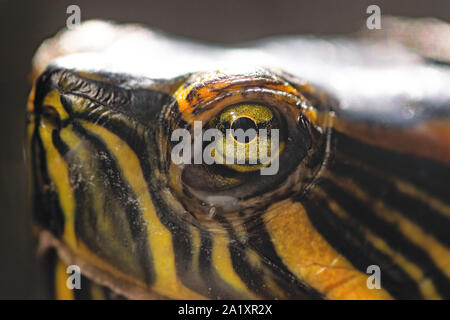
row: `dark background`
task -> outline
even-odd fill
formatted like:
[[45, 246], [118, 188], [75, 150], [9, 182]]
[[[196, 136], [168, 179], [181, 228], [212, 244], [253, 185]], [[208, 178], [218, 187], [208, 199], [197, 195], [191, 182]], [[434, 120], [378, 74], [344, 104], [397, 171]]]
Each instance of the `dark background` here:
[[24, 163], [23, 147], [25, 132], [25, 107], [30, 85], [27, 80], [31, 59], [40, 43], [64, 27], [67, 19], [66, 9], [69, 4], [80, 5], [82, 21], [94, 18], [108, 19], [123, 22], [139, 22], [171, 33], [208, 41], [230, 43], [259, 38], [270, 35], [311, 33], [332, 35], [354, 32], [364, 26], [367, 17], [366, 8], [372, 3], [380, 6], [382, 15], [391, 15], [415, 17], [436, 17], [450, 22], [450, 0], [432, 1], [367, 1], [363, 0], [341, 1], [325, 1], [321, 0], [305, 1], [222, 0], [144, 1], [91, 1], [40, 0], [36, 1], [0, 0], [0, 39], [1, 43], [0, 60], [1, 69], [0, 74], [0, 210], [0, 299], [33, 299], [46, 298], [42, 277], [34, 258], [34, 245], [30, 230], [30, 223], [26, 193], [26, 175]]

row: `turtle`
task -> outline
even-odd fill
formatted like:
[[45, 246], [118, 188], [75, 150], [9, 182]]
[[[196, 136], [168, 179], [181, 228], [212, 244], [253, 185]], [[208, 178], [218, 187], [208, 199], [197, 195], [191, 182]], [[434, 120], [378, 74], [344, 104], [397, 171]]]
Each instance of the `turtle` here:
[[[450, 81], [448, 37], [450, 25], [437, 20], [386, 19], [381, 30], [336, 37], [319, 37], [303, 35], [279, 36], [230, 45], [205, 43], [167, 34], [136, 24], [120, 24], [98, 20], [86, 21], [43, 42], [33, 60], [33, 83], [27, 107], [27, 156], [34, 227], [39, 243], [38, 250], [46, 264], [52, 297], [59, 299], [450, 299]], [[190, 161], [206, 150], [207, 142], [217, 142], [210, 151], [220, 159], [236, 150], [224, 146], [225, 137], [243, 148], [237, 160], [250, 160], [252, 146], [270, 145], [263, 133], [277, 138], [266, 162], [230, 161], [202, 162]], [[172, 156], [179, 145], [173, 134], [180, 128], [191, 135], [187, 138], [181, 164]], [[70, 265], [81, 271], [80, 289], [67, 286]], [[225, 135], [204, 141], [208, 128]], [[254, 133], [241, 142], [235, 134], [240, 129]], [[277, 167], [269, 175], [262, 172], [277, 161]]]

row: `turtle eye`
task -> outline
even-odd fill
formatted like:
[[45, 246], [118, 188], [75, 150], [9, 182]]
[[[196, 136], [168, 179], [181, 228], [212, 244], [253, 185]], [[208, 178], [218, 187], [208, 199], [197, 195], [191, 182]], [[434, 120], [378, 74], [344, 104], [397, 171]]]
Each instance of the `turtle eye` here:
[[[255, 103], [248, 103], [229, 106], [209, 122], [209, 128], [218, 129], [222, 134], [214, 149], [211, 150], [211, 155], [235, 171], [244, 172], [248, 172], [257, 170], [270, 163], [270, 159], [278, 155], [283, 146], [282, 139], [284, 135], [280, 135], [281, 127], [281, 120], [278, 112], [271, 107]], [[276, 145], [273, 138], [277, 138]], [[236, 161], [230, 161], [231, 158]]]
[[325, 116], [321, 116], [317, 121], [317, 108], [313, 105], [319, 105], [321, 100], [310, 94], [311, 101], [287, 81], [278, 82], [274, 78], [249, 75], [221, 76], [212, 80], [211, 75], [199, 74], [188, 81], [189, 86], [181, 86], [176, 93], [177, 103], [173, 113], [168, 111], [168, 125], [161, 130], [163, 140], [172, 128], [171, 143], [163, 153], [171, 157], [169, 170], [171, 188], [183, 202], [183, 206], [190, 212], [196, 212], [195, 217], [200, 221], [208, 220], [210, 206], [224, 214], [242, 212], [248, 215], [254, 213], [276, 199], [280, 199], [289, 194], [301, 194], [314, 180], [323, 160], [324, 148], [327, 137], [322, 129]]

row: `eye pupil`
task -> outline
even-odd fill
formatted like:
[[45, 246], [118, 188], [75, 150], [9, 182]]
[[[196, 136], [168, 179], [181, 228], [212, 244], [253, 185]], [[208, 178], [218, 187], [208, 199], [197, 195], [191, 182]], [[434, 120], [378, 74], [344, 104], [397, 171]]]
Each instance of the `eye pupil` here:
[[[256, 131], [257, 127], [255, 122], [250, 118], [248, 117], [243, 116], [238, 118], [232, 123], [231, 128], [233, 131], [233, 138], [240, 143], [247, 143], [253, 140], [256, 136]], [[245, 132], [250, 129], [256, 130], [249, 135], [247, 135], [235, 134], [235, 130], [238, 130], [236, 129], [241, 129]]]

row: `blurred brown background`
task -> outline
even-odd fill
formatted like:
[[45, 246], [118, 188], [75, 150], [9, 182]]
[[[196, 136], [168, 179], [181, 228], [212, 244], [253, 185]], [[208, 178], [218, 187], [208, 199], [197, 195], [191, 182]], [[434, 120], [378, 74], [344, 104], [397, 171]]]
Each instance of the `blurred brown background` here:
[[67, 17], [66, 8], [71, 4], [80, 5], [82, 21], [95, 18], [109, 19], [121, 22], [138, 22], [173, 33], [207, 41], [230, 43], [281, 34], [343, 34], [353, 32], [364, 26], [367, 17], [366, 8], [372, 3], [380, 6], [382, 15], [393, 15], [415, 17], [436, 17], [450, 22], [450, 0], [392, 1], [369, 1], [363, 0], [333, 1], [315, 0], [311, 1], [239, 0], [215, 1], [211, 0], [155, 1], [130, 0], [122, 1], [91, 0], [77, 1], [55, 0], [0, 0], [1, 66], [0, 77], [0, 102], [1, 106], [0, 127], [0, 299], [39, 299], [46, 298], [41, 274], [34, 259], [34, 250], [26, 199], [26, 179], [23, 154], [25, 107], [30, 84], [26, 81], [32, 56], [41, 42], [65, 26]]

